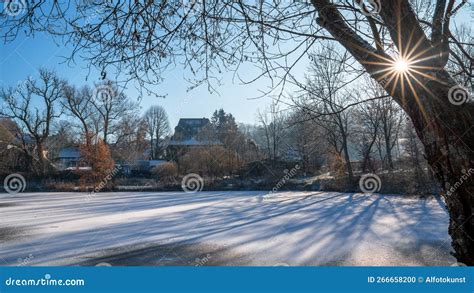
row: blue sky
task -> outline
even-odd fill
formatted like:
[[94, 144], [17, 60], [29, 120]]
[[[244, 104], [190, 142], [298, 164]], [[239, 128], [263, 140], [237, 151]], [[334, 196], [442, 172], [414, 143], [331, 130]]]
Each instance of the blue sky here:
[[[222, 86], [217, 88], [218, 93], [210, 93], [204, 85], [190, 92], [186, 92], [189, 85], [182, 76], [189, 74], [181, 68], [177, 68], [168, 72], [163, 83], [156, 86], [152, 89], [158, 94], [167, 94], [167, 98], [159, 98], [152, 96], [144, 96], [141, 102], [141, 112], [150, 106], [157, 104], [163, 106], [168, 113], [172, 127], [176, 125], [179, 118], [190, 117], [209, 117], [215, 109], [222, 108], [235, 116], [238, 122], [249, 123], [255, 123], [258, 109], [264, 110], [272, 101], [271, 97], [256, 99], [261, 94], [259, 90], [267, 89], [267, 82], [263, 80], [258, 81], [250, 85], [244, 85], [232, 80], [232, 73], [225, 73], [222, 77]], [[73, 84], [80, 85], [87, 84], [92, 85], [99, 80], [98, 72], [94, 71], [89, 74], [85, 63], [78, 58], [76, 65], [61, 64], [64, 60], [64, 56], [70, 56], [70, 49], [59, 43], [54, 42], [50, 35], [38, 34], [33, 37], [19, 36], [14, 42], [6, 44], [0, 43], [0, 86], [13, 86], [30, 75], [35, 76], [40, 67], [56, 70], [61, 76]], [[467, 8], [463, 8], [455, 17], [456, 21], [470, 24], [474, 24], [474, 5], [469, 0]], [[308, 60], [303, 58], [293, 72], [296, 76], [302, 78], [308, 65]], [[127, 95], [133, 99], [139, 97], [139, 92], [132, 84], [126, 90]], [[256, 69], [246, 67], [245, 72], [239, 71], [240, 75], [249, 78], [257, 73]], [[291, 92], [291, 88], [286, 89]]]
[[[263, 80], [250, 85], [244, 85], [232, 81], [232, 73], [224, 73], [222, 80], [223, 85], [217, 88], [219, 93], [210, 93], [204, 85], [191, 91], [187, 91], [189, 84], [182, 77], [188, 73], [179, 68], [167, 72], [163, 83], [153, 87], [155, 92], [162, 95], [166, 94], [167, 98], [158, 98], [154, 96], [144, 96], [141, 102], [141, 112], [151, 105], [157, 104], [163, 106], [168, 113], [172, 126], [176, 125], [179, 118], [190, 117], [209, 117], [215, 109], [222, 108], [235, 116], [238, 122], [251, 123], [255, 122], [258, 109], [264, 110], [265, 106], [272, 102], [270, 97], [254, 99], [260, 95], [258, 90], [266, 88], [266, 84]], [[70, 55], [70, 50], [61, 44], [55, 43], [51, 37], [44, 34], [37, 34], [34, 38], [21, 36], [12, 43], [0, 45], [1, 52], [0, 63], [0, 86], [13, 86], [30, 75], [35, 76], [40, 67], [56, 70], [60, 76], [66, 79], [71, 83], [77, 85], [87, 84], [92, 85], [100, 79], [97, 70], [89, 73], [84, 62], [78, 58], [75, 66], [64, 63], [64, 57]], [[130, 84], [125, 91], [129, 97], [134, 98], [139, 96], [138, 90]], [[305, 60], [301, 67], [305, 68], [307, 63]], [[256, 73], [250, 70], [244, 74]]]

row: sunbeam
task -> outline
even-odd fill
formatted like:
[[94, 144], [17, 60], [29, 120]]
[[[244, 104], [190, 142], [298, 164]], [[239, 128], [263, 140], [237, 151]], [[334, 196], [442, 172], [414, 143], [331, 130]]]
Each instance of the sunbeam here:
[[394, 62], [393, 66], [396, 72], [400, 74], [406, 73], [409, 71], [410, 67], [410, 65], [408, 61], [403, 58], [400, 58]]

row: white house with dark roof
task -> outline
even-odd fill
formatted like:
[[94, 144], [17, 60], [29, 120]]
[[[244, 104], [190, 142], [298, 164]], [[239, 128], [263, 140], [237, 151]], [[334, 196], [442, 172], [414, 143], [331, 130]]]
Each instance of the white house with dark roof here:
[[221, 145], [221, 142], [212, 140], [206, 137], [206, 135], [202, 135], [202, 133], [210, 124], [209, 119], [205, 118], [181, 118], [175, 128], [175, 131], [168, 144], [167, 151], [167, 156], [174, 159], [186, 152], [189, 148], [202, 147], [208, 147], [212, 145]]
[[82, 169], [87, 167], [85, 165], [84, 167], [84, 162], [81, 155], [80, 149], [77, 147], [67, 147], [69, 148], [64, 148], [60, 150], [58, 156], [56, 160], [56, 165], [59, 170], [63, 170]]

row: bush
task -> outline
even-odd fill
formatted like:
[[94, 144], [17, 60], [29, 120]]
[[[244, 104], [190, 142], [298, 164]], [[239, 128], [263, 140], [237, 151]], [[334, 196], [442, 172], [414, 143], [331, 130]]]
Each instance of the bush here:
[[166, 162], [166, 163], [156, 166], [151, 171], [153, 175], [157, 176], [160, 181], [168, 182], [172, 182], [178, 174], [178, 168], [175, 162]]
[[[110, 185], [110, 179], [108, 179], [114, 172], [115, 165], [113, 160], [111, 156], [110, 150], [103, 140], [99, 139], [97, 143], [89, 145], [81, 145], [80, 147], [81, 155], [83, 156], [86, 163], [92, 170], [83, 172], [77, 170], [80, 177], [81, 186], [85, 186], [89, 184], [101, 184]], [[99, 189], [105, 188], [104, 186]]]
[[216, 177], [222, 177], [228, 175], [232, 175], [241, 166], [241, 161], [236, 152], [225, 148], [221, 146], [210, 146], [206, 147], [193, 148], [180, 158], [179, 162], [180, 174], [193, 173], [198, 173], [203, 176]]

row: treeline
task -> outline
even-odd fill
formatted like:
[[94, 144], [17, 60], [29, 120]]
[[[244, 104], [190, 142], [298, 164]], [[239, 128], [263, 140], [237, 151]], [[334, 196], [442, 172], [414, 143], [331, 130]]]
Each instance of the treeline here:
[[61, 78], [53, 71], [41, 69], [37, 78], [29, 77], [15, 87], [2, 88], [0, 92], [1, 107], [0, 144], [2, 150], [0, 164], [0, 173], [6, 174], [15, 171], [29, 172], [39, 176], [45, 176], [56, 171], [54, 159], [58, 157], [60, 151], [65, 148], [75, 146], [79, 148], [84, 159], [83, 164], [100, 173], [113, 167], [115, 162], [127, 162], [139, 159], [147, 149], [151, 149], [150, 158], [155, 159], [162, 154], [162, 139], [171, 133], [165, 110], [159, 107], [152, 107], [141, 116], [138, 102], [126, 96], [112, 81], [104, 80], [92, 86], [75, 87]]
[[326, 50], [313, 59], [311, 71], [305, 82], [306, 91], [300, 95], [291, 97], [292, 107], [284, 108], [277, 102], [271, 104], [269, 108], [258, 112], [255, 124], [239, 124], [231, 113], [227, 113], [222, 109], [215, 111], [207, 124], [200, 130], [195, 139], [208, 143], [193, 147], [180, 148], [178, 153], [170, 156], [167, 149], [172, 133], [166, 111], [160, 106], [152, 106], [141, 115], [139, 102], [126, 96], [112, 81], [104, 80], [92, 86], [75, 87], [52, 71], [41, 69], [37, 78], [28, 78], [16, 87], [2, 88], [0, 94], [2, 105], [0, 113], [3, 117], [0, 124], [0, 173], [4, 175], [14, 172], [32, 173], [40, 177], [56, 174], [58, 170], [54, 160], [62, 149], [73, 146], [80, 148], [83, 166], [89, 168], [87, 172], [79, 169], [81, 184], [94, 184], [109, 173], [117, 165], [130, 164], [139, 160], [165, 160], [169, 162], [151, 170], [151, 174], [168, 182], [189, 173], [198, 173], [202, 176], [214, 179], [233, 178], [281, 177], [284, 171], [298, 164], [298, 176], [308, 177], [324, 175], [334, 178], [343, 178], [352, 184], [361, 173], [408, 172], [418, 177], [426, 175], [427, 170], [421, 145], [410, 122], [397, 104], [383, 94], [383, 90], [376, 84], [368, 79], [350, 90], [339, 90], [349, 77], [343, 68], [330, 63], [335, 50]]

